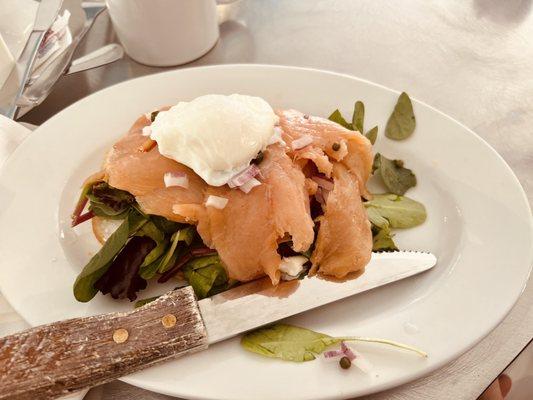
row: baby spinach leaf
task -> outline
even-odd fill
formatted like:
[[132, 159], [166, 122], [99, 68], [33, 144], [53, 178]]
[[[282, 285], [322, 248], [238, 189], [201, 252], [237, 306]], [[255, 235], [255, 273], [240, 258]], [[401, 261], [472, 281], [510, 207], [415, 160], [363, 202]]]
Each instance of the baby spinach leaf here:
[[147, 221], [142, 215], [138, 214], [135, 210], [131, 210], [128, 215], [117, 229], [107, 240], [98, 252], [91, 259], [78, 276], [74, 284], [73, 290], [75, 298], [81, 302], [86, 302], [92, 299], [98, 291], [94, 286], [95, 282], [108, 270], [115, 256], [119, 253], [126, 243], [129, 237], [135, 233]]
[[388, 120], [385, 131], [386, 138], [387, 137], [394, 140], [402, 140], [408, 138], [414, 131], [416, 126], [416, 122], [411, 101], [408, 95], [404, 92], [402, 92], [392, 113]]
[[403, 161], [399, 160], [391, 160], [378, 153], [375, 154], [372, 170], [374, 174], [378, 174], [387, 188], [390, 192], [399, 195], [403, 195], [410, 188], [416, 186], [417, 180], [412, 170], [404, 167]]
[[154, 277], [158, 270], [163, 256], [168, 248], [169, 240], [165, 240], [158, 242], [156, 246], [146, 257], [140, 267], [139, 274], [142, 278], [148, 280]]
[[149, 219], [136, 233], [137, 236], [147, 236], [154, 240], [157, 244], [158, 243], [162, 242], [165, 238], [165, 236], [163, 232], [157, 228], [155, 224], [150, 220]]
[[244, 335], [241, 340], [241, 345], [247, 350], [265, 356], [275, 358], [280, 358], [287, 361], [300, 362], [309, 361], [313, 360], [328, 347], [339, 342], [343, 339], [337, 339], [330, 336], [300, 327], [283, 324], [276, 324], [253, 331]]
[[135, 234], [142, 226], [148, 222], [148, 221], [147, 217], [143, 214], [139, 213], [135, 208], [131, 208], [128, 214], [129, 228], [129, 236], [131, 236]]
[[382, 229], [389, 228], [389, 221], [381, 215], [381, 214], [378, 209], [377, 209], [373, 207], [368, 207], [366, 208], [367, 216], [372, 225], [376, 226], [377, 228]]
[[[372, 200], [363, 203], [366, 209], [368, 214], [373, 216], [378, 215], [387, 220], [391, 228], [410, 228], [422, 224], [426, 219], [427, 215], [424, 205], [416, 201], [404, 196], [400, 196], [393, 194], [378, 194], [373, 196]], [[370, 220], [377, 226], [383, 227], [382, 223], [376, 223], [375, 221], [381, 221], [375, 216], [374, 221]]]
[[377, 140], [378, 130], [378, 126], [375, 126], [365, 134], [365, 137], [372, 143], [370, 144], [375, 144], [376, 140]]
[[392, 238], [394, 236], [391, 232], [389, 226], [378, 230], [377, 234], [373, 238], [373, 246], [372, 251], [397, 251], [398, 249], [394, 242]]
[[344, 341], [356, 341], [363, 342], [380, 343], [415, 352], [422, 356], [427, 357], [426, 353], [413, 347], [384, 339], [360, 337], [332, 337], [328, 335], [303, 328], [286, 324], [279, 323], [255, 330], [244, 335], [241, 339], [241, 346], [248, 351], [267, 357], [276, 358], [294, 362], [302, 362], [314, 360], [316, 356], [322, 353], [329, 347]]
[[192, 259], [184, 265], [182, 270], [187, 281], [193, 288], [198, 298], [201, 299], [222, 291], [227, 288], [228, 279], [226, 271], [218, 255], [212, 255], [214, 256], [209, 256]]
[[364, 120], [365, 110], [364, 103], [360, 101], [356, 101], [358, 102], [355, 102], [354, 109], [352, 117], [352, 128], [358, 131], [362, 134], [364, 134]]
[[119, 227], [107, 240], [97, 254], [94, 255], [78, 276], [74, 284], [73, 290], [75, 298], [81, 302], [86, 302], [92, 299], [98, 291], [93, 284], [106, 272], [114, 258], [124, 246], [129, 236], [129, 220], [125, 219], [123, 223]]
[[94, 283], [94, 287], [99, 290], [104, 294], [110, 293], [114, 299], [123, 299], [127, 298], [133, 302], [137, 297], [136, 292], [146, 288], [148, 282], [139, 276], [139, 268], [145, 258], [156, 245], [154, 241], [147, 236], [133, 236], [126, 244], [113, 261], [105, 273]]
[[158, 229], [167, 234], [171, 234], [182, 228], [188, 227], [188, 225], [168, 220], [164, 217], [155, 215], [150, 215], [150, 219], [155, 225]]
[[328, 118], [328, 119], [339, 124], [344, 127], [348, 129], [353, 130], [353, 128], [351, 124], [346, 121], [338, 109], [337, 108]]

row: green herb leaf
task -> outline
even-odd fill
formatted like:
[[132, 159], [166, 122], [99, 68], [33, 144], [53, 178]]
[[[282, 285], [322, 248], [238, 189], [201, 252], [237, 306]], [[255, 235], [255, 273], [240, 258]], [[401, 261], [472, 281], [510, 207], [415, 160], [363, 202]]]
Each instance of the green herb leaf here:
[[128, 192], [111, 187], [105, 182], [99, 182], [91, 186], [90, 190], [86, 195], [90, 202], [89, 209], [93, 211], [98, 216], [113, 218], [124, 218], [127, 216], [127, 212], [136, 202], [135, 197]]
[[168, 220], [164, 217], [155, 215], [151, 215], [150, 218], [157, 228], [163, 232], [167, 234], [171, 234], [182, 228], [188, 227], [188, 225]]
[[328, 118], [328, 119], [339, 124], [344, 127], [348, 129], [353, 130], [353, 128], [351, 124], [346, 121], [338, 109], [337, 108]]
[[410, 228], [421, 224], [425, 221], [427, 216], [425, 208], [421, 203], [404, 196], [400, 196], [393, 194], [378, 194], [373, 196], [372, 200], [363, 203], [371, 220], [376, 226], [383, 227], [382, 221], [377, 218], [377, 214], [388, 221], [391, 228]]
[[157, 272], [163, 273], [173, 267], [180, 251], [176, 251], [178, 247], [178, 243], [183, 242], [187, 248], [191, 244], [194, 237], [194, 233], [195, 231], [194, 227], [190, 226], [187, 228], [181, 229], [174, 233], [171, 238], [171, 245], [170, 247], [162, 259], [157, 269]]
[[368, 207], [366, 208], [367, 216], [372, 225], [377, 227], [378, 229], [382, 229], [389, 228], [390, 226], [389, 221], [381, 215], [380, 211], [377, 209], [373, 207]]
[[370, 141], [372, 145], [376, 143], [378, 132], [378, 126], [375, 126], [365, 134], [365, 137]]
[[241, 340], [241, 345], [247, 350], [267, 357], [278, 358], [288, 361], [299, 362], [309, 361], [313, 360], [328, 347], [339, 342], [343, 339], [337, 339], [330, 336], [300, 327], [283, 324], [277, 324], [253, 331], [244, 335]]
[[169, 244], [169, 240], [164, 240], [157, 243], [156, 247], [147, 255], [143, 263], [140, 267], [139, 274], [143, 279], [148, 280], [154, 277], [158, 270], [164, 254], [168, 248]]
[[373, 165], [373, 173], [376, 173], [380, 176], [388, 190], [392, 193], [399, 195], [403, 195], [410, 188], [416, 186], [417, 180], [412, 170], [404, 167], [403, 161], [399, 160], [391, 160], [378, 153], [375, 154]]
[[392, 238], [394, 236], [391, 232], [389, 226], [378, 230], [377, 234], [373, 238], [373, 246], [372, 251], [397, 251], [398, 249], [394, 242]]
[[157, 244], [158, 243], [162, 242], [165, 238], [165, 236], [163, 232], [150, 220], [149, 220], [136, 232], [136, 236], [147, 236], [154, 240]]
[[228, 279], [226, 271], [218, 255], [212, 255], [193, 259], [184, 265], [183, 270], [184, 275], [188, 282], [193, 288], [198, 298], [201, 299], [222, 291], [227, 289]]
[[357, 101], [354, 106], [354, 109], [352, 119], [352, 126], [354, 129], [358, 131], [362, 134], [364, 133], [364, 120], [365, 110], [364, 103], [360, 101]]
[[147, 221], [145, 217], [137, 212], [135, 209], [131, 209], [122, 223], [112, 235], [107, 240], [98, 252], [91, 259], [78, 276], [74, 284], [73, 290], [75, 298], [81, 302], [86, 302], [92, 299], [96, 294], [98, 290], [94, 287], [94, 283], [109, 269], [115, 257], [122, 249], [130, 236], [134, 235]]
[[416, 126], [416, 122], [411, 101], [408, 95], [404, 92], [402, 92], [388, 121], [386, 126], [385, 133], [386, 137], [395, 140], [402, 140], [408, 138], [414, 131]]
[[134, 307], [137, 308], [141, 307], [158, 299], [161, 296], [156, 296], [148, 298], [142, 299], [141, 299], [135, 302]]
[[410, 346], [395, 342], [383, 339], [360, 337], [332, 337], [328, 335], [303, 328], [286, 324], [274, 324], [245, 334], [241, 339], [241, 346], [249, 351], [263, 356], [282, 359], [287, 361], [298, 362], [312, 361], [329, 347], [344, 341], [353, 341], [379, 343], [389, 345], [418, 353], [422, 356], [427, 357], [426, 353]]
[[107, 240], [97, 254], [94, 255], [78, 276], [74, 284], [73, 290], [75, 298], [81, 302], [86, 302], [92, 299], [96, 294], [98, 290], [94, 288], [94, 284], [108, 269], [115, 257], [124, 246], [129, 236], [129, 217], [118, 228]]

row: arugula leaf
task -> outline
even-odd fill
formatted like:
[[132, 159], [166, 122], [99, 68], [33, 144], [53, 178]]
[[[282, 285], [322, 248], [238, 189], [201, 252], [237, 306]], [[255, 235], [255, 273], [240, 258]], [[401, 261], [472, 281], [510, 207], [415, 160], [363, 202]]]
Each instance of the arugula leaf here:
[[362, 134], [364, 134], [364, 120], [365, 110], [364, 103], [360, 101], [356, 101], [358, 102], [355, 102], [354, 109], [352, 117], [352, 128], [358, 131]]
[[392, 238], [394, 236], [391, 232], [388, 226], [381, 229], [378, 229], [377, 234], [373, 236], [373, 246], [372, 251], [397, 251], [398, 249], [394, 242]]
[[426, 353], [413, 347], [399, 343], [383, 339], [360, 337], [333, 337], [307, 329], [295, 326], [280, 323], [255, 330], [244, 335], [241, 339], [241, 346], [251, 352], [268, 357], [275, 358], [279, 358], [287, 361], [298, 362], [312, 361], [329, 347], [344, 341], [351, 341], [368, 342], [385, 344], [415, 352], [422, 356], [427, 357]]
[[353, 130], [353, 128], [351, 124], [346, 121], [338, 109], [337, 108], [328, 118], [329, 120], [335, 122], [348, 129]]
[[378, 126], [375, 126], [365, 134], [365, 137], [370, 141], [372, 145], [376, 143], [378, 132]]
[[156, 245], [154, 241], [147, 236], [135, 236], [130, 239], [112, 262], [107, 270], [94, 284], [94, 288], [98, 289], [104, 294], [110, 293], [114, 299], [123, 299], [127, 298], [133, 302], [137, 297], [136, 292], [146, 288], [147, 284], [146, 280], [139, 276], [139, 268], [145, 258]]
[[209, 256], [192, 259], [183, 266], [183, 273], [188, 282], [193, 288], [198, 298], [201, 299], [222, 291], [227, 289], [228, 279], [226, 271], [218, 255], [212, 255], [214, 256]]
[[375, 225], [383, 228], [383, 222], [379, 217], [387, 220], [391, 228], [409, 228], [417, 226], [423, 223], [427, 217], [426, 211], [424, 205], [416, 201], [404, 196], [400, 196], [393, 194], [378, 194], [373, 196], [372, 200], [363, 203], [371, 221]]
[[407, 138], [414, 132], [416, 125], [416, 118], [415, 118], [411, 101], [406, 92], [402, 92], [392, 113], [388, 120], [385, 131], [386, 138], [387, 137], [394, 140], [402, 140]]
[[417, 180], [412, 170], [405, 168], [402, 160], [391, 160], [376, 152], [372, 168], [374, 174], [377, 172], [390, 192], [398, 195], [402, 195], [410, 188], [416, 186]]

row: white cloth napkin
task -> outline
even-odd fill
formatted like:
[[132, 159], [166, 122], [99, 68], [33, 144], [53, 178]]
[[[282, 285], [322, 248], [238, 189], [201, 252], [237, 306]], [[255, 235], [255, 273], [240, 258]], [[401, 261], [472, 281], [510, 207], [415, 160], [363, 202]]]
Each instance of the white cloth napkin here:
[[[16, 148], [32, 131], [28, 128], [5, 117], [0, 114], [0, 167]], [[29, 326], [16, 312], [8, 303], [0, 292], [0, 337], [29, 328]], [[87, 392], [87, 390], [65, 397], [65, 399], [76, 400], [82, 400]]]

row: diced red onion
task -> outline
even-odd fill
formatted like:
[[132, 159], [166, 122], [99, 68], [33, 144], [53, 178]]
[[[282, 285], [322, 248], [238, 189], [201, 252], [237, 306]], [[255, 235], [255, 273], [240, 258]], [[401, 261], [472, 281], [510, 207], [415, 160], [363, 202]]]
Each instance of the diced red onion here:
[[246, 183], [252, 179], [260, 172], [259, 168], [255, 164], [251, 164], [245, 169], [231, 178], [228, 182], [228, 187], [233, 188], [238, 187]]
[[333, 358], [337, 357], [344, 356], [344, 354], [342, 350], [331, 350], [323, 353], [324, 357], [327, 358]]
[[226, 206], [228, 202], [227, 198], [211, 195], [209, 195], [205, 203], [206, 207], [211, 207], [219, 209], [224, 209]]
[[152, 130], [151, 126], [147, 125], [142, 128], [142, 136], [147, 136], [147, 137], [151, 135], [152, 131]]
[[295, 140], [292, 141], [291, 146], [293, 150], [297, 150], [307, 146], [313, 142], [313, 138], [308, 135], [304, 135], [299, 138]]
[[188, 177], [185, 173], [181, 172], [168, 172], [164, 174], [164, 179], [165, 187], [181, 187], [187, 189], [189, 186], [189, 182]]
[[196, 256], [200, 256], [212, 254], [216, 254], [218, 252], [214, 249], [213, 249], [206, 247], [199, 247], [201, 248], [197, 248], [191, 249], [191, 255]]
[[333, 182], [331, 180], [317, 176], [313, 176], [311, 179], [316, 182], [319, 186], [328, 191], [329, 191], [333, 190], [334, 186]]
[[249, 193], [254, 187], [261, 185], [261, 182], [254, 178], [252, 178], [245, 183], [239, 186], [239, 189], [245, 193]]
[[356, 355], [355, 354], [349, 346], [343, 341], [342, 343], [341, 341], [341, 350], [346, 357], [352, 361], [356, 359]]

